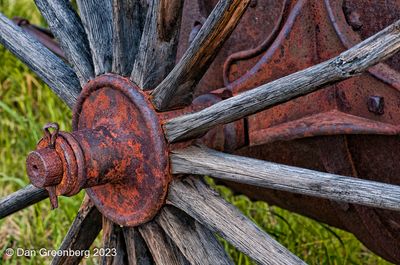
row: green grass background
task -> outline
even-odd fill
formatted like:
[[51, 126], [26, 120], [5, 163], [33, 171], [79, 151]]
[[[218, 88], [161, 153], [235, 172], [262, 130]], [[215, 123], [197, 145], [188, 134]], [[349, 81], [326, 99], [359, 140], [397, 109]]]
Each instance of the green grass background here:
[[[34, 149], [36, 141], [41, 137], [41, 126], [50, 121], [57, 121], [60, 125], [62, 130], [70, 131], [71, 112], [66, 105], [57, 98], [40, 80], [12, 55], [0, 46], [0, 197], [4, 196], [26, 186], [29, 182], [26, 176], [25, 165], [25, 158], [28, 152]], [[353, 235], [276, 207], [272, 207], [263, 202], [253, 202], [244, 196], [234, 196], [227, 188], [216, 186], [217, 190], [229, 201], [290, 250], [310, 264], [390, 264], [366, 249]], [[58, 209], [51, 211], [49, 202], [46, 200], [4, 219], [0, 220], [0, 264], [48, 264], [51, 259], [42, 257], [27, 258], [17, 257], [9, 258], [2, 253], [7, 247], [30, 249], [57, 249], [75, 216], [83, 197], [82, 193], [72, 198], [60, 197]], [[0, 0], [0, 11], [9, 17], [18, 16], [28, 18], [31, 22], [45, 26], [45, 22], [36, 9], [32, 0]], [[251, 260], [223, 241], [224, 246], [237, 264], [253, 264]], [[98, 264], [97, 260], [93, 259], [83, 260], [82, 264]], [[100, 242], [99, 238], [94, 245], [100, 247]]]

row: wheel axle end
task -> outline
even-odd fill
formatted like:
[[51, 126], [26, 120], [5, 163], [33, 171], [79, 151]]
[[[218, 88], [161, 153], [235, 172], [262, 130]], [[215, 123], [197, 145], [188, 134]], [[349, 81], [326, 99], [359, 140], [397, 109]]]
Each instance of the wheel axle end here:
[[54, 148], [44, 148], [30, 152], [26, 160], [27, 172], [31, 182], [35, 187], [44, 188], [50, 186], [54, 186], [60, 183], [63, 175], [63, 165], [61, 160], [59, 156]]

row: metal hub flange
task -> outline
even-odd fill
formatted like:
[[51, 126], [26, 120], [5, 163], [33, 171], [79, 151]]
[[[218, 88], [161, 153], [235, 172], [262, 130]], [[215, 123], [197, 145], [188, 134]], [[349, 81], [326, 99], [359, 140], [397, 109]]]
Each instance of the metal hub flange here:
[[[89, 82], [82, 91], [74, 111], [72, 133], [60, 132], [53, 147], [49, 142], [51, 137], [44, 137], [39, 143], [37, 149], [28, 156], [27, 163], [28, 173], [32, 182], [36, 186], [55, 189], [56, 195], [64, 195], [71, 196], [84, 188], [101, 213], [114, 222], [124, 226], [134, 226], [149, 221], [158, 211], [165, 201], [168, 185], [171, 178], [168, 166], [168, 153], [166, 144], [159, 119], [147, 97], [139, 88], [127, 79], [113, 74], [105, 74]], [[55, 154], [59, 155], [53, 159], [48, 159]], [[43, 176], [49, 178], [44, 180], [37, 176]], [[61, 173], [62, 177], [54, 176]], [[42, 174], [37, 174], [40, 169]]]

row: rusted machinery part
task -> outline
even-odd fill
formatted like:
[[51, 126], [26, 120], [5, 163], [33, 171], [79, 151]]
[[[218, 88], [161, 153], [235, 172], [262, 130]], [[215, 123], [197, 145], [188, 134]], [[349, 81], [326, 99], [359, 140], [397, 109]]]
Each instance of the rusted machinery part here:
[[[209, 106], [219, 100], [217, 96], [210, 94], [199, 97], [191, 107], [173, 112], [156, 113], [148, 99], [148, 95], [127, 79], [113, 74], [105, 74], [90, 81], [83, 90], [74, 109], [72, 133], [59, 132], [58, 124], [50, 123], [44, 127], [45, 135], [39, 142], [36, 150], [29, 154], [27, 160], [27, 172], [32, 184], [37, 187], [47, 189], [53, 208], [57, 207], [57, 195], [72, 196], [84, 188], [93, 202], [102, 214], [115, 223], [125, 226], [136, 226], [152, 219], [164, 203], [171, 176], [169, 172], [167, 144], [161, 126], [164, 120]], [[221, 150], [228, 148], [232, 150], [237, 149], [236, 133], [243, 130], [241, 123], [237, 123], [209, 132], [202, 139], [203, 143]], [[180, 148], [188, 145], [192, 142], [185, 142], [169, 148]], [[49, 132], [49, 128], [53, 128], [54, 132]]]
[[[210, 146], [227, 151], [238, 149], [239, 154], [296, 166], [391, 183], [399, 184], [397, 158], [400, 115], [398, 106], [400, 77], [396, 55], [385, 63], [381, 63], [369, 69], [367, 73], [254, 115], [234, 124], [225, 126], [222, 131], [210, 132], [206, 137]], [[400, 4], [395, 1], [363, 1], [362, 5], [356, 1], [310, 1], [304, 0], [290, 1], [287, 11], [281, 12], [285, 1], [258, 0], [253, 2], [237, 28], [220, 53], [199, 85], [196, 93], [201, 94], [215, 90], [211, 94], [200, 97], [198, 101], [207, 105], [222, 97], [227, 97], [315, 64], [332, 57], [389, 24], [399, 16]], [[254, 199], [261, 199], [288, 209], [352, 232], [372, 250], [392, 262], [399, 263], [399, 214], [348, 204], [340, 204], [320, 199], [229, 183], [236, 191], [245, 193]], [[182, 55], [212, 8], [216, 0], [192, 0], [185, 2], [178, 57]], [[233, 63], [224, 79], [228, 81], [228, 88], [214, 90], [223, 86], [223, 66], [229, 55], [236, 52], [248, 55]], [[274, 28], [280, 29], [269, 45], [260, 45], [266, 43]], [[158, 118], [172, 117], [181, 111], [171, 111]], [[259, 50], [251, 58], [252, 49], [258, 46]], [[256, 27], [261, 20], [266, 27]], [[186, 111], [196, 110], [192, 105]]]
[[[395, 55], [392, 59], [372, 67], [364, 74], [328, 87], [322, 90], [261, 112], [246, 119], [248, 146], [238, 152], [242, 155], [255, 157], [261, 159], [333, 173], [398, 184], [400, 168], [397, 162], [399, 145], [400, 113], [398, 106], [400, 100], [399, 83], [400, 77], [397, 61], [400, 55]], [[288, 16], [275, 40], [250, 69], [241, 60], [235, 63], [246, 73], [237, 78], [235, 70], [231, 69], [229, 89], [236, 94], [258, 85], [300, 70], [332, 57], [369, 36], [397, 19], [400, 11], [400, 3], [395, 1], [347, 1], [300, 1], [293, 1]], [[339, 204], [334, 202], [265, 189], [255, 189], [248, 186], [228, 183], [238, 192], [243, 192], [253, 199], [263, 200], [300, 213], [352, 232], [369, 248], [383, 257], [395, 263], [400, 263], [400, 217], [397, 213], [348, 204]]]
[[161, 128], [159, 119], [144, 93], [127, 79], [108, 73], [89, 82], [81, 94], [74, 112], [73, 125], [73, 133], [60, 132], [52, 145], [49, 137], [44, 137], [39, 143], [37, 149], [29, 155], [27, 161], [28, 173], [32, 183], [38, 187], [55, 187], [56, 195], [72, 196], [85, 188], [89, 196], [101, 213], [109, 219], [121, 225], [128, 226], [134, 226], [148, 221], [154, 217], [164, 202], [169, 182], [171, 178], [168, 167], [168, 150]]

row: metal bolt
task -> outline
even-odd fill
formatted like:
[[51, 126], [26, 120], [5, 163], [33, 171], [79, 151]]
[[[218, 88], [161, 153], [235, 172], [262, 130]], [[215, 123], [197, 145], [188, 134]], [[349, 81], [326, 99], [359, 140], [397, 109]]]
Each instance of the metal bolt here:
[[363, 25], [363, 24], [360, 19], [360, 14], [354, 10], [346, 15], [346, 19], [348, 23], [352, 28], [355, 31], [360, 30]]
[[370, 96], [368, 99], [367, 105], [369, 111], [377, 115], [381, 115], [384, 114], [384, 98], [380, 96]]
[[192, 43], [192, 42], [195, 38], [200, 30], [202, 26], [202, 25], [203, 24], [198, 21], [196, 21], [193, 26], [189, 36], [189, 44]]

